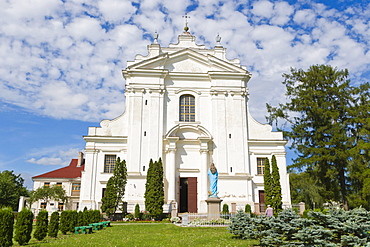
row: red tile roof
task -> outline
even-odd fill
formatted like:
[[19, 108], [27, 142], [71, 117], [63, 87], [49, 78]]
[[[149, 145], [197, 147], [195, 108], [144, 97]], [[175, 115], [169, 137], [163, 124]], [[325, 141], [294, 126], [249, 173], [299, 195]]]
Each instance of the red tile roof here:
[[76, 178], [81, 177], [81, 171], [85, 170], [84, 169], [84, 163], [82, 166], [78, 167], [77, 168], [78, 159], [72, 159], [69, 166], [65, 167], [55, 170], [36, 176], [32, 177], [33, 179], [36, 178]]

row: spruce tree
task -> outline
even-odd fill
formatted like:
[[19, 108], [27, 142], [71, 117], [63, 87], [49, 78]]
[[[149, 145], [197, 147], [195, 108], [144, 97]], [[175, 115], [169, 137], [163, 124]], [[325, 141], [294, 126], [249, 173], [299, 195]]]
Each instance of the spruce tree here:
[[40, 241], [44, 239], [47, 235], [48, 229], [48, 212], [45, 210], [43, 210], [39, 212], [36, 218], [36, 228], [34, 234], [33, 233], [34, 238]]
[[[268, 158], [265, 159], [264, 168], [264, 190], [265, 202], [265, 206], [273, 204], [272, 203], [272, 195], [273, 193], [272, 188], [273, 184], [270, 167], [269, 160]], [[267, 208], [266, 206], [265, 208]]]
[[19, 245], [24, 245], [28, 243], [31, 238], [33, 219], [34, 216], [30, 209], [24, 208], [18, 214], [17, 220], [15, 226], [15, 234], [14, 238], [16, 242], [17, 241]]
[[153, 218], [158, 218], [162, 215], [163, 211], [164, 199], [164, 192], [163, 171], [163, 167], [161, 157], [159, 160], [153, 163], [152, 159], [150, 160], [149, 167], [147, 174], [146, 188], [145, 195], [145, 205], [146, 209]]
[[59, 228], [59, 213], [55, 211], [51, 215], [50, 222], [48, 228], [48, 236], [51, 237], [56, 238], [58, 234]]
[[281, 187], [279, 170], [276, 159], [275, 155], [273, 155], [271, 164], [272, 170], [271, 176], [272, 178], [272, 184], [271, 189], [272, 193], [272, 200], [271, 205], [274, 210], [274, 213], [276, 213], [282, 210], [282, 200]]

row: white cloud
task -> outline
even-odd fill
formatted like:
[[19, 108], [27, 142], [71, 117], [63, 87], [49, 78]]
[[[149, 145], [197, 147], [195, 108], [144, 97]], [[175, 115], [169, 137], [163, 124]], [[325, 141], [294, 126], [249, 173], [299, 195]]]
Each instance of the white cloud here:
[[271, 18], [273, 14], [273, 8], [274, 4], [269, 1], [263, 0], [264, 1], [260, 1], [254, 2], [253, 6], [252, 13], [258, 16], [261, 16], [267, 18]]
[[[185, 22], [182, 17], [189, 5], [197, 5], [189, 14], [189, 26], [192, 33], [197, 36], [197, 42], [213, 48], [217, 32], [222, 36], [221, 44], [227, 48], [227, 57], [231, 59], [238, 57], [254, 75], [249, 83], [250, 91], [250, 108], [258, 120], [264, 121], [265, 102], [275, 103], [284, 100], [284, 89], [281, 83], [281, 74], [289, 71], [289, 67], [306, 68], [312, 64], [329, 63], [342, 68], [349, 68], [351, 73], [361, 75], [370, 67], [369, 56], [370, 24], [368, 20], [370, 5], [365, 8], [352, 7], [343, 12], [329, 8], [322, 4], [299, 1], [293, 5], [286, 1], [218, 1], [202, 0], [198, 1], [148, 0], [137, 1], [99, 0], [84, 1], [80, 0], [63, 1], [53, 0], [48, 1], [38, 0], [32, 1], [32, 10], [30, 11], [31, 2], [22, 0], [9, 0], [0, 4], [0, 57], [0, 101], [20, 106], [32, 112], [56, 118], [100, 121], [104, 118], [113, 118], [121, 114], [124, 107], [124, 81], [121, 74], [127, 60], [133, 60], [136, 54], [147, 54], [146, 46], [151, 42], [149, 36], [157, 30], [159, 34], [159, 41], [162, 46], [177, 42], [177, 35], [181, 33]], [[34, 162], [41, 162], [42, 157], [34, 157]]]
[[31, 157], [26, 162], [42, 165], [67, 166], [70, 163], [71, 159], [75, 159], [77, 158], [79, 149], [75, 148], [65, 147], [56, 146], [54, 147], [43, 148], [32, 153], [27, 156]]

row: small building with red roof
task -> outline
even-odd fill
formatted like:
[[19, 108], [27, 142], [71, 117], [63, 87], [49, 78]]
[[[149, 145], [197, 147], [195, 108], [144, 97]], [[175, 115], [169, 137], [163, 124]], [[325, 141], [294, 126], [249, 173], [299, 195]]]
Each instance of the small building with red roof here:
[[52, 185], [62, 186], [66, 193], [68, 197], [68, 203], [64, 206], [63, 202], [53, 201], [46, 202], [41, 200], [36, 202], [31, 205], [31, 207], [37, 215], [39, 210], [44, 209], [50, 212], [68, 210], [78, 210], [79, 206], [81, 183], [81, 175], [84, 168], [84, 161], [83, 154], [81, 151], [77, 159], [72, 159], [69, 165], [65, 167], [48, 172], [32, 177], [34, 184], [33, 190], [37, 189], [44, 186], [54, 186]]

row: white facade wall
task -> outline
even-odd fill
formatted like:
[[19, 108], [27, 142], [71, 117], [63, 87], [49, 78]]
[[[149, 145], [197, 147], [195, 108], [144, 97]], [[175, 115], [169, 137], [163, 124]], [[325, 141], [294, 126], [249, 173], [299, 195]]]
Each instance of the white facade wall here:
[[[197, 178], [197, 212], [207, 212], [208, 184], [207, 172], [211, 162], [215, 163], [219, 173], [219, 197], [227, 204], [235, 203], [239, 209], [246, 204], [254, 205], [259, 202], [258, 194], [263, 188], [263, 176], [257, 175], [256, 157], [267, 157], [276, 156], [280, 171], [284, 205], [290, 205], [289, 179], [286, 172], [285, 143], [281, 132], [272, 132], [271, 126], [259, 124], [248, 113], [247, 104], [248, 100], [247, 83], [252, 75], [240, 65], [238, 60], [226, 60], [226, 48], [206, 49], [195, 44], [195, 37], [186, 33], [179, 36], [179, 43], [164, 49], [157, 44], [148, 45], [149, 55], [145, 57], [138, 55], [134, 62], [128, 62], [128, 68], [122, 72], [126, 80], [126, 108], [125, 113], [113, 120], [103, 120], [100, 127], [90, 127], [88, 135], [84, 137], [86, 142], [85, 155], [85, 169], [82, 173], [82, 182], [80, 206], [95, 209], [99, 208], [102, 196], [102, 191], [112, 173], [104, 173], [104, 155], [114, 154], [127, 161], [128, 177], [125, 199], [128, 203], [128, 211], [138, 202], [143, 210], [146, 175], [150, 159], [157, 160], [161, 157], [164, 166], [166, 210], [171, 202], [180, 203], [180, 178]], [[179, 122], [179, 101], [181, 96], [187, 94], [195, 97], [195, 122]]]

